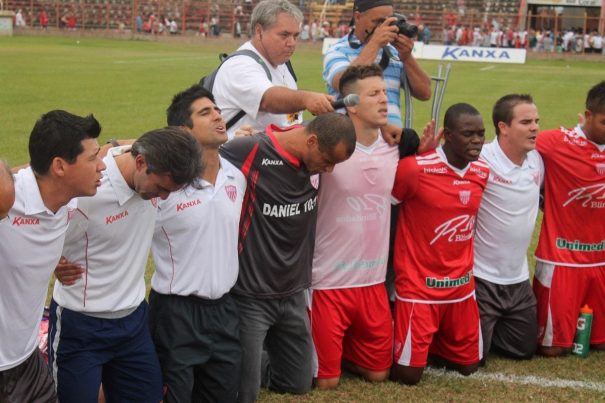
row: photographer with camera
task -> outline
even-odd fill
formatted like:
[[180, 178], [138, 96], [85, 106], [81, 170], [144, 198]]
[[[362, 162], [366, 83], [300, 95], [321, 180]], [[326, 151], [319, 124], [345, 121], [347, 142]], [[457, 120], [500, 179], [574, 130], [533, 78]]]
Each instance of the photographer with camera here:
[[417, 27], [408, 23], [403, 15], [394, 14], [393, 0], [356, 0], [354, 4], [353, 28], [347, 37], [342, 38], [329, 49], [324, 58], [324, 66], [323, 75], [330, 95], [339, 96], [338, 91], [340, 79], [346, 68], [350, 65], [367, 65], [376, 63], [382, 67], [387, 85], [388, 107], [388, 119], [390, 124], [403, 127], [400, 108], [400, 89], [402, 85], [401, 78], [404, 71], [407, 78], [412, 96], [423, 101], [430, 99], [431, 93], [431, 84], [430, 77], [422, 69], [412, 55], [414, 44], [413, 38], [417, 33]]

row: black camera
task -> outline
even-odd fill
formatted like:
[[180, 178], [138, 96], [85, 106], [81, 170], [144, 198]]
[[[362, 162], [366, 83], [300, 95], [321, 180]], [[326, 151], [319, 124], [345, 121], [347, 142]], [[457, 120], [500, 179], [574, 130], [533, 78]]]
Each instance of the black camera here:
[[412, 24], [408, 23], [406, 18], [403, 14], [394, 13], [392, 17], [398, 18], [396, 22], [395, 20], [391, 25], [396, 25], [399, 31], [399, 34], [403, 35], [407, 37], [412, 38], [416, 37], [418, 33], [418, 27]]

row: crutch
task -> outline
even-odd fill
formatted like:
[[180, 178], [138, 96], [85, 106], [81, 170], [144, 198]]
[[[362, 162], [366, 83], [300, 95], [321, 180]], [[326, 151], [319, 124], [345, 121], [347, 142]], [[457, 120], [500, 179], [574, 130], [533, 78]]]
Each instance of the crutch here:
[[435, 85], [433, 98], [432, 102], [431, 119], [435, 121], [435, 130], [434, 135], [436, 136], [438, 132], [440, 111], [441, 108], [451, 69], [451, 64], [448, 63], [446, 66], [444, 71], [442, 63], [438, 65], [437, 76], [431, 77], [431, 79], [435, 81]]

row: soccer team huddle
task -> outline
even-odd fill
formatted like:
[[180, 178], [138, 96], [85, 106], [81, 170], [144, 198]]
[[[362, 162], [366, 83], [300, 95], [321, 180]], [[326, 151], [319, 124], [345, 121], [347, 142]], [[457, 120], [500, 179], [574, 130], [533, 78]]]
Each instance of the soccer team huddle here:
[[[289, 61], [295, 48], [303, 13], [287, 0], [262, 0], [251, 15], [253, 37], [239, 48], [246, 51], [222, 62], [211, 86], [196, 84], [174, 95], [167, 109], [167, 127], [147, 132], [135, 140], [121, 139], [100, 147], [101, 124], [91, 115], [82, 117], [60, 110], [49, 111], [36, 122], [29, 139], [30, 165], [12, 171], [0, 161], [0, 276], [0, 402], [143, 402], [256, 401], [260, 387], [301, 395], [313, 388], [337, 388], [343, 369], [374, 383], [389, 379], [414, 386], [429, 363], [470, 375], [484, 365], [490, 351], [515, 359], [568, 354], [572, 348], [581, 306], [588, 305], [594, 312], [589, 348], [605, 349], [605, 119], [605, 80], [588, 89], [583, 117], [575, 128], [540, 131], [538, 108], [529, 94], [503, 94], [491, 110], [496, 139], [485, 145], [486, 124], [477, 109], [465, 101], [448, 106], [441, 124], [429, 121], [420, 134], [402, 127], [400, 99], [401, 78], [408, 80], [411, 95], [423, 101], [431, 97], [431, 80], [412, 56], [413, 40], [397, 31], [391, 0], [355, 0], [353, 33], [334, 44], [325, 55], [323, 76], [330, 95], [298, 89]], [[48, 364], [37, 347], [38, 327], [51, 274], [57, 276], [50, 306]], [[527, 256], [539, 208], [543, 210], [534, 277], [531, 284]], [[145, 271], [150, 250], [153, 258], [152, 289], [146, 302]], [[355, 94], [357, 100], [342, 113], [334, 112], [334, 100]], [[304, 109], [316, 116], [303, 124]]]

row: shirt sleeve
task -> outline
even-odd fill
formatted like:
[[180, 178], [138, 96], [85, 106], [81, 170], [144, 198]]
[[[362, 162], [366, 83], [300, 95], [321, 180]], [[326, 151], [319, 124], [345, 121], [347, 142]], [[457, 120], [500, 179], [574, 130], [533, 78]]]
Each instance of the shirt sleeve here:
[[219, 148], [219, 154], [242, 172], [245, 164], [250, 164], [254, 158], [258, 147], [259, 139], [261, 134], [253, 136], [237, 137], [229, 141]]
[[332, 83], [335, 76], [346, 69], [350, 65], [350, 61], [344, 53], [339, 50], [336, 46], [332, 46], [327, 52], [324, 58], [323, 77], [328, 89], [338, 93], [338, 88], [333, 88]]
[[217, 99], [217, 102], [224, 111], [229, 110], [242, 110], [253, 119], [256, 119], [259, 111], [262, 98], [265, 92], [274, 85], [268, 77], [262, 65], [252, 58], [244, 55], [239, 55], [231, 58], [222, 65], [217, 74], [213, 90], [213, 93]]
[[415, 156], [410, 156], [400, 160], [397, 169], [392, 194], [393, 199], [398, 202], [402, 202], [412, 197], [415, 193], [417, 189], [419, 176], [418, 173], [418, 167]]

